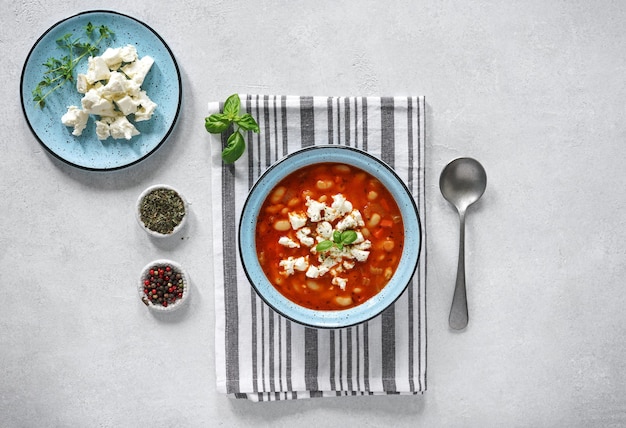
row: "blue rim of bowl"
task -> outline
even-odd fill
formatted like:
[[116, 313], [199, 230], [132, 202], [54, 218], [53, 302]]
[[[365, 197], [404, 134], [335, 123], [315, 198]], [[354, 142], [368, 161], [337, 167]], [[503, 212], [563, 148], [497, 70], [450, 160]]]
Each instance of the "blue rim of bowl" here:
[[[168, 138], [177, 124], [182, 102], [182, 81], [179, 67], [172, 51], [165, 41], [154, 29], [144, 22], [129, 15], [110, 10], [98, 9], [93, 10], [87, 10], [62, 19], [51, 26], [38, 38], [31, 48], [27, 56], [22, 69], [20, 81], [20, 94], [22, 110], [29, 128], [39, 143], [43, 146], [45, 150], [56, 158], [67, 164], [84, 170], [93, 171], [113, 171], [129, 167], [138, 163], [145, 159], [157, 151]], [[26, 71], [32, 54], [37, 47], [48, 34], [57, 27], [65, 22], [81, 16], [96, 13], [102, 13], [116, 15], [134, 21], [143, 26], [152, 33], [163, 45], [169, 54], [176, 71], [176, 75], [178, 82], [178, 100], [175, 114], [170, 127], [165, 133], [159, 143], [151, 150], [144, 155], [128, 163], [112, 167], [102, 168], [98, 168], [77, 164], [66, 159], [50, 148], [40, 137], [29, 120], [25, 105], [23, 85]]]
[[[290, 153], [269, 167], [253, 185], [244, 204], [239, 224], [238, 246], [240, 258], [245, 274], [254, 290], [269, 307], [282, 316], [301, 325], [321, 329], [334, 329], [350, 327], [373, 319], [390, 307], [405, 291], [412, 279], [417, 268], [421, 253], [422, 241], [421, 221], [416, 203], [410, 191], [404, 182], [388, 164], [369, 153], [353, 147], [336, 145], [315, 145]], [[390, 281], [380, 292], [361, 304], [347, 310], [329, 311], [317, 311], [299, 306], [281, 294], [266, 277], [256, 257], [255, 231], [258, 216], [255, 209], [247, 210], [251, 206], [260, 207], [271, 191], [286, 175], [305, 166], [322, 162], [339, 162], [354, 166], [368, 172], [380, 180], [391, 191], [403, 215], [405, 238], [405, 247], [413, 251], [403, 252], [399, 266], [405, 266], [402, 270], [398, 268]], [[330, 152], [332, 156], [316, 161], [308, 161], [310, 153], [321, 150]], [[288, 162], [296, 163], [282, 174], [280, 168]], [[284, 309], [294, 309], [295, 314], [306, 314], [305, 318], [297, 316]], [[249, 236], [252, 242], [242, 242]], [[272, 298], [268, 298], [263, 292], [268, 292]], [[412, 248], [408, 244], [416, 242]]]

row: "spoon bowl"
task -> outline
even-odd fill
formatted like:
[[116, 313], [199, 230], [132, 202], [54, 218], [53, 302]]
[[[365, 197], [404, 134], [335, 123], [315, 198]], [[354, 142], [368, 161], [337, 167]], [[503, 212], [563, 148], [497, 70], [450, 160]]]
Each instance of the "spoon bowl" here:
[[464, 245], [465, 237], [465, 216], [467, 208], [480, 199], [486, 189], [487, 179], [485, 170], [479, 162], [474, 159], [465, 157], [453, 160], [443, 170], [440, 177], [440, 189], [445, 199], [457, 208], [460, 221], [460, 233], [459, 254], [455, 289], [449, 319], [449, 324], [452, 329], [460, 330], [466, 327], [469, 319], [468, 314], [465, 275]]

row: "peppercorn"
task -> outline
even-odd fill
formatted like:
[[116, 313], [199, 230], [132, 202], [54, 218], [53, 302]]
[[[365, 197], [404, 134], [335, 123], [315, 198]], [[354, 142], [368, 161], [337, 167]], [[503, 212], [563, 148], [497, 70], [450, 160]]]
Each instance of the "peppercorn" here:
[[182, 298], [185, 285], [182, 274], [174, 267], [169, 265], [163, 266], [154, 266], [148, 270], [146, 276], [143, 280], [144, 287], [143, 288], [144, 296], [142, 299], [147, 305], [149, 301], [154, 305], [160, 305], [166, 308]]

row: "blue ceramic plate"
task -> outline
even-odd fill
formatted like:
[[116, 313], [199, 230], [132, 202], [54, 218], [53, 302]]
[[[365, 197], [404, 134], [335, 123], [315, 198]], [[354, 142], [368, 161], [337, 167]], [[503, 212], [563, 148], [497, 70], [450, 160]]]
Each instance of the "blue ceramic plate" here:
[[[156, 151], [170, 134], [178, 117], [181, 104], [181, 79], [178, 66], [169, 48], [158, 34], [145, 24], [131, 17], [112, 11], [89, 11], [72, 16], [59, 22], [46, 31], [37, 41], [28, 55], [22, 73], [20, 92], [23, 110], [31, 130], [42, 145], [54, 156], [76, 167], [91, 170], [112, 170], [126, 167], [140, 161]], [[81, 137], [72, 136], [73, 127], [67, 127], [60, 122], [69, 105], [80, 105], [82, 95], [76, 91], [74, 83], [69, 82], [46, 99], [46, 105], [40, 109], [32, 99], [32, 91], [42, 79], [45, 68], [42, 64], [50, 57], [61, 57], [67, 52], [57, 47], [56, 40], [68, 33], [84, 37], [84, 27], [90, 22], [95, 26], [106, 25], [114, 32], [114, 36], [101, 45], [98, 54], [102, 54], [107, 47], [119, 47], [129, 44], [136, 45], [139, 58], [148, 55], [156, 60], [141, 87], [158, 106], [150, 120], [135, 123], [136, 128], [142, 133], [129, 141], [109, 139], [101, 141], [96, 137], [94, 117], [90, 119]], [[83, 60], [75, 69], [75, 73], [85, 73], [87, 68], [87, 61]]]
[[[343, 328], [364, 322], [378, 315], [398, 299], [409, 283], [417, 266], [421, 245], [421, 229], [418, 211], [411, 193], [402, 181], [390, 167], [377, 158], [363, 151], [349, 147], [348, 146], [313, 146], [295, 152], [279, 161], [266, 170], [252, 188], [244, 205], [239, 227], [239, 249], [243, 267], [250, 282], [260, 297], [277, 312], [290, 319], [304, 325], [317, 328]], [[360, 305], [350, 309], [335, 311], [317, 311], [302, 307], [285, 298], [267, 279], [257, 258], [255, 239], [255, 235], [258, 212], [263, 203], [274, 187], [286, 176], [296, 170], [309, 165], [323, 162], [335, 162], [344, 163], [362, 169], [380, 180], [392, 194], [400, 209], [404, 226], [404, 251], [395, 274], [387, 285], [379, 293]]]

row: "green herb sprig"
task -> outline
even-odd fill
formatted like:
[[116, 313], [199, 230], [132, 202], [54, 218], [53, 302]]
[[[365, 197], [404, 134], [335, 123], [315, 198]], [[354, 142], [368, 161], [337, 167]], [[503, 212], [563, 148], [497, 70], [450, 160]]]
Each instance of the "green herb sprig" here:
[[259, 127], [255, 119], [248, 113], [240, 115], [240, 99], [238, 94], [233, 94], [225, 101], [222, 113], [216, 113], [205, 118], [205, 127], [208, 132], [214, 134], [226, 132], [232, 124], [234, 127], [233, 133], [228, 138], [226, 147], [222, 150], [222, 158], [225, 163], [233, 163], [242, 156], [245, 150], [245, 141], [241, 130], [259, 133]]
[[[74, 81], [74, 69], [84, 57], [93, 55], [98, 52], [100, 43], [104, 40], [112, 37], [114, 33], [106, 25], [94, 26], [90, 21], [85, 27], [85, 33], [87, 37], [87, 41], [82, 41], [81, 38], [74, 38], [72, 33], [68, 33], [56, 40], [58, 46], [68, 51], [68, 53], [60, 58], [51, 57], [42, 65], [47, 69], [44, 73], [43, 78], [32, 92], [33, 100], [42, 109], [45, 105], [45, 101], [48, 96], [60, 88], [69, 81]], [[96, 34], [98, 38], [94, 41]]]
[[330, 250], [334, 245], [340, 250], [342, 250], [344, 246], [353, 243], [358, 237], [357, 233], [353, 230], [346, 230], [342, 232], [338, 231], [333, 231], [333, 240], [325, 240], [318, 243], [316, 247], [316, 252], [322, 252]]

